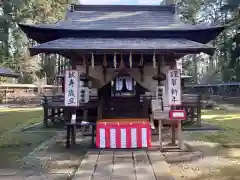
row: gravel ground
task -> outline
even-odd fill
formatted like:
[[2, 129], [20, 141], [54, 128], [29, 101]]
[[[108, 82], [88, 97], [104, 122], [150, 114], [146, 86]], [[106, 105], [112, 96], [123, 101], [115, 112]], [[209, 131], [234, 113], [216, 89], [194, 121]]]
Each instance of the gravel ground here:
[[240, 149], [233, 148], [229, 149], [225, 149], [221, 147], [217, 144], [208, 142], [196, 141], [192, 139], [191, 133], [184, 133], [185, 143], [191, 147], [189, 152], [172, 152], [164, 153], [167, 161], [170, 165], [171, 171], [176, 180], [240, 180]]

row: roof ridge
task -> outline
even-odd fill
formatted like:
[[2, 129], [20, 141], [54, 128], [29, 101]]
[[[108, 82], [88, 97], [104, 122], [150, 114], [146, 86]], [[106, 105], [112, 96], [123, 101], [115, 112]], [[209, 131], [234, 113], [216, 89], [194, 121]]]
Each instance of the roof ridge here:
[[175, 12], [175, 6], [174, 4], [168, 5], [85, 5], [77, 4], [73, 4], [71, 5], [72, 11], [108, 11], [163, 11], [163, 10]]

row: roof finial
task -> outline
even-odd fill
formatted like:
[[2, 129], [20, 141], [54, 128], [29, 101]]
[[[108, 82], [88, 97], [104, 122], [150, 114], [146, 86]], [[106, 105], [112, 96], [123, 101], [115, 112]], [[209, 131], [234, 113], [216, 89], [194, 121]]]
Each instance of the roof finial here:
[[163, 0], [162, 3], [164, 5], [173, 5], [177, 2], [174, 0]]
[[74, 12], [74, 4], [70, 4], [69, 9], [70, 12]]

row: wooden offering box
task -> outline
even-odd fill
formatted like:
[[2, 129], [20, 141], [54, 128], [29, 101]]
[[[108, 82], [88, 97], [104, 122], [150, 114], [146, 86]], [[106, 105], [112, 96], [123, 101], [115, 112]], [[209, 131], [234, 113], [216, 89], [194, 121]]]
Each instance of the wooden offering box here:
[[151, 147], [151, 137], [150, 124], [148, 120], [146, 119], [127, 119], [123, 118], [125, 119], [105, 119], [99, 120], [97, 123], [96, 136], [96, 144], [97, 148], [118, 148], [122, 149], [127, 148], [142, 148]]

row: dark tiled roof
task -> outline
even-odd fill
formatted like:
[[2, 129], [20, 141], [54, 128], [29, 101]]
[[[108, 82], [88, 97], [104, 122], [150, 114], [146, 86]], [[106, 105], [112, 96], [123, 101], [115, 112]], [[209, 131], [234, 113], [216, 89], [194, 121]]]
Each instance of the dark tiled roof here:
[[92, 52], [96, 53], [111, 52], [127, 51], [136, 52], [144, 51], [151, 52], [156, 52], [161, 51], [159, 52], [166, 51], [189, 53], [198, 53], [203, 52], [211, 54], [214, 49], [212, 46], [207, 45], [188, 40], [184, 39], [172, 39], [168, 38], [162, 39], [138, 38], [127, 38], [123, 39], [117, 38], [93, 38], [95, 39], [89, 38], [63, 38], [56, 40], [52, 41], [38, 45], [30, 49], [31, 55], [37, 54], [43, 52], [57, 52], [69, 50], [77, 50], [86, 53], [86, 52], [90, 53]]
[[65, 19], [55, 24], [43, 24], [35, 25], [33, 26], [41, 28], [60, 29], [87, 30], [162, 30], [195, 29], [199, 29], [207, 28], [207, 26], [195, 26], [188, 24], [181, 23], [175, 15], [175, 8], [173, 5], [169, 6], [140, 6], [118, 5], [110, 5], [106, 6], [92, 5], [84, 5], [78, 6], [76, 5], [74, 11], [68, 11]]
[[167, 26], [174, 23], [174, 14], [172, 6], [163, 7], [159, 6], [77, 6], [73, 12], [68, 12], [66, 17], [67, 21], [60, 22], [55, 25], [65, 28], [69, 28], [70, 24], [72, 29], [90, 29], [105, 30], [109, 30], [144, 29], [154, 29], [160, 27]]
[[16, 77], [14, 78], [20, 77], [20, 74], [14, 72], [10, 69], [0, 67], [0, 76], [9, 77]]

